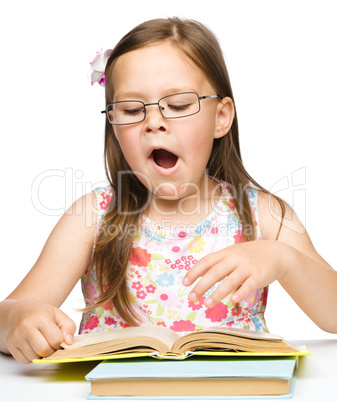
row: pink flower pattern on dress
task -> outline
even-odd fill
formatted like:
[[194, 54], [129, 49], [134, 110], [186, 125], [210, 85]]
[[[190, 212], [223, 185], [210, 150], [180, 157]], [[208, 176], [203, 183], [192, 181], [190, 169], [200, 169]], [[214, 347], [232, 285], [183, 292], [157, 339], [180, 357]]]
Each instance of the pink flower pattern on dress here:
[[110, 317], [105, 317], [105, 324], [109, 326], [117, 324], [117, 322], [114, 318]]
[[112, 195], [108, 193], [103, 191], [101, 195], [102, 199], [102, 200], [99, 204], [99, 205], [102, 210], [106, 210], [111, 200]]
[[213, 307], [206, 310], [205, 313], [206, 314], [206, 318], [210, 319], [211, 322], [221, 322], [227, 317], [228, 313], [228, 307], [222, 303], [219, 303]]
[[237, 230], [235, 235], [234, 236], [235, 243], [239, 243], [244, 242], [244, 236], [243, 238], [242, 228], [241, 230]]
[[146, 296], [146, 292], [142, 290], [141, 291], [137, 291], [137, 298], [144, 300]]
[[145, 287], [146, 291], [148, 294], [151, 293], [155, 293], [156, 287], [151, 284]]
[[[195, 304], [187, 299], [191, 289], [182, 285], [182, 279], [199, 259], [211, 252], [215, 252], [225, 247], [243, 241], [242, 230], [228, 187], [222, 182], [223, 195], [210, 215], [192, 230], [179, 229], [170, 231], [145, 217], [141, 217], [139, 233], [134, 240], [126, 276], [126, 285], [132, 307], [141, 318], [138, 325], [159, 325], [168, 327], [183, 335], [191, 331], [213, 326], [227, 326], [268, 332], [264, 319], [264, 313], [267, 301], [268, 288], [261, 288], [240, 303], [233, 304], [228, 296], [212, 308], [207, 308], [204, 304], [205, 299], [214, 291], [219, 284], [214, 285], [212, 289], [208, 291]], [[121, 318], [111, 302], [95, 310], [83, 314], [79, 332], [83, 333], [100, 331], [106, 329], [123, 328], [129, 326]], [[82, 291], [87, 299], [98, 299], [100, 294], [96, 283], [95, 270], [86, 270], [82, 278]], [[96, 188], [98, 212], [98, 229], [102, 218], [106, 212], [113, 195], [112, 187]], [[248, 196], [255, 221], [258, 241], [262, 239], [257, 218], [257, 190], [248, 190]], [[223, 234], [222, 228], [227, 225], [229, 229], [227, 233]], [[87, 300], [87, 307], [92, 302]]]
[[93, 283], [89, 282], [85, 282], [83, 286], [83, 293], [85, 297], [89, 299], [93, 299], [96, 296], [97, 292], [95, 287]]
[[259, 301], [259, 293], [256, 289], [250, 296], [248, 296], [245, 300], [250, 308], [255, 307], [255, 306]]
[[97, 316], [96, 315], [92, 315], [87, 322], [84, 328], [86, 330], [92, 330], [97, 327], [98, 327], [99, 323], [99, 320]]
[[205, 302], [206, 297], [202, 297], [196, 302], [188, 301], [188, 307], [192, 309], [192, 311], [200, 310], [203, 306], [204, 300]]
[[132, 285], [132, 289], [136, 289], [138, 292], [143, 287], [140, 281], [136, 281], [138, 282], [133, 282]]
[[169, 328], [177, 332], [186, 332], [195, 330], [196, 325], [190, 321], [188, 320], [181, 320], [177, 321], [174, 321], [173, 325]]
[[151, 254], [148, 253], [147, 250], [140, 247], [138, 247], [132, 249], [131, 257], [130, 258], [131, 264], [136, 265], [139, 267], [146, 267], [151, 260]]

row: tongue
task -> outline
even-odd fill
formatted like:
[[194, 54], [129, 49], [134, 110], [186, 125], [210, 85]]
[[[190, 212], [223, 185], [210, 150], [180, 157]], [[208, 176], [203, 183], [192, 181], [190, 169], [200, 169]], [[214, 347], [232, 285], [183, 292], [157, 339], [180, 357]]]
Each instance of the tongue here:
[[166, 150], [163, 149], [153, 150], [153, 156], [155, 163], [161, 167], [168, 169], [168, 168], [172, 168], [176, 164], [178, 157], [172, 153]]

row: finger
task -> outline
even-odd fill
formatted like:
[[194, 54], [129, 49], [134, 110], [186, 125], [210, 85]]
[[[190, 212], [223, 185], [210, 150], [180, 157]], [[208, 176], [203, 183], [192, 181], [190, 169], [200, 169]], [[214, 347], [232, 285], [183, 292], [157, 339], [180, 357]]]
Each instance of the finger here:
[[[34, 358], [33, 357], [33, 353], [31, 354], [31, 358], [29, 358], [19, 349], [18, 348], [14, 354], [12, 354], [15, 359], [19, 362], [24, 364], [28, 364], [32, 363], [32, 360], [36, 359]], [[39, 356], [35, 357], [38, 358], [38, 357]]]
[[204, 293], [210, 289], [218, 282], [226, 278], [225, 281], [227, 281], [227, 276], [233, 271], [234, 267], [227, 267], [223, 260], [217, 264], [212, 267], [198, 282], [192, 290], [189, 295], [189, 299], [194, 302], [198, 300], [202, 297]]
[[255, 291], [260, 288], [266, 286], [262, 284], [253, 276], [250, 276], [244, 281], [239, 289], [231, 296], [231, 300], [233, 303], [237, 303], [248, 297]]
[[7, 344], [7, 346], [8, 350], [13, 357], [19, 362], [25, 364], [31, 363], [31, 360], [28, 359], [18, 347], [11, 347], [11, 346]]
[[222, 281], [212, 294], [205, 300], [204, 304], [209, 308], [213, 307], [231, 293], [235, 291], [247, 278], [241, 273], [234, 270], [224, 281]]
[[[37, 330], [33, 337], [30, 338], [30, 344], [33, 350], [38, 356], [43, 357], [47, 357], [54, 353], [56, 349], [58, 349], [60, 342], [56, 342], [55, 347], [51, 346], [51, 343], [57, 339], [57, 337], [62, 340], [62, 334], [58, 327], [55, 325], [50, 327], [49, 334], [41, 332], [41, 330]], [[58, 334], [52, 333], [54, 328], [58, 331]]]
[[7, 346], [8, 350], [13, 357], [18, 361], [25, 364], [30, 363], [34, 359], [39, 357], [34, 351], [31, 346], [28, 339], [25, 337], [23, 332], [15, 331], [11, 336], [7, 338]]
[[30, 345], [29, 342], [25, 341], [19, 346], [21, 347], [15, 347], [11, 349], [9, 347], [9, 350], [12, 355], [15, 359], [21, 363], [27, 364], [32, 362], [32, 360], [37, 359], [40, 357], [38, 354], [36, 354]]
[[192, 285], [196, 280], [197, 279], [202, 276], [211, 268], [219, 262], [223, 257], [224, 256], [220, 256], [216, 251], [216, 253], [212, 253], [204, 257], [197, 262], [187, 273], [182, 281], [183, 285], [188, 286]]
[[64, 337], [62, 332], [58, 325], [53, 321], [48, 321], [41, 323], [38, 328], [40, 335], [39, 339], [41, 342], [42, 338], [46, 341], [50, 348], [54, 350], [56, 350], [60, 348], [60, 344], [64, 341]]
[[74, 334], [76, 330], [76, 325], [73, 320], [68, 317], [65, 313], [58, 309], [55, 309], [55, 320], [63, 335], [63, 338], [66, 343], [70, 345], [72, 344]]
[[41, 357], [33, 348], [29, 342], [24, 342], [26, 343], [22, 346], [20, 348], [21, 351], [30, 362], [35, 359], [39, 359]]

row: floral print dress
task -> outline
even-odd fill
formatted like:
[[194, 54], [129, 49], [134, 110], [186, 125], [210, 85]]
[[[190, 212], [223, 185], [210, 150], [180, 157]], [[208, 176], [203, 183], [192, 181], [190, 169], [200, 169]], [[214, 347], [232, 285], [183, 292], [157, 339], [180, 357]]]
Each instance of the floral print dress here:
[[[217, 204], [209, 216], [197, 225], [171, 230], [160, 226], [145, 216], [141, 216], [139, 229], [134, 241], [126, 276], [128, 292], [133, 308], [143, 318], [139, 325], [159, 325], [167, 327], [184, 335], [191, 331], [213, 326], [227, 326], [268, 332], [264, 318], [268, 291], [268, 287], [258, 289], [240, 303], [234, 304], [229, 300], [230, 294], [214, 307], [208, 309], [203, 303], [221, 282], [217, 283], [197, 302], [188, 301], [188, 295], [194, 286], [186, 287], [182, 284], [182, 280], [189, 269], [205, 255], [243, 241], [241, 225], [228, 187], [225, 182], [221, 182], [222, 194]], [[120, 317], [111, 302], [103, 306], [83, 314], [79, 334], [118, 328], [129, 326]], [[113, 189], [109, 186], [95, 189], [98, 210], [96, 240], [98, 234], [100, 222], [113, 195]], [[95, 268], [86, 270], [82, 278], [82, 290], [85, 298], [95, 299], [100, 295], [96, 285]], [[257, 240], [262, 240], [258, 219], [258, 197], [257, 190], [250, 189], [248, 194], [257, 232]], [[87, 306], [93, 304], [87, 301]]]

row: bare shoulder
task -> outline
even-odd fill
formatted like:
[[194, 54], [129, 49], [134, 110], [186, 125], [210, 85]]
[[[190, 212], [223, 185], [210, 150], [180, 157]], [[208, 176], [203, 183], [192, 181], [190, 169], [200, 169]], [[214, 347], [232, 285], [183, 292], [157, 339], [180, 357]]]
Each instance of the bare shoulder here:
[[95, 194], [92, 192], [81, 197], [74, 202], [60, 219], [51, 233], [47, 241], [45, 248], [50, 245], [49, 240], [53, 241], [55, 246], [58, 242], [66, 243], [67, 240], [69, 244], [74, 245], [75, 240], [76, 241], [81, 244], [91, 247], [93, 246], [95, 230], [96, 230], [97, 214], [96, 198]]
[[285, 243], [297, 249], [307, 255], [321, 262], [327, 263], [316, 251], [306, 229], [290, 205], [283, 201], [284, 211], [284, 216], [282, 221], [282, 208], [279, 201], [271, 194], [267, 194], [259, 191], [258, 198], [259, 220], [262, 238], [264, 240], [277, 240]]
[[272, 240], [276, 240], [282, 222], [279, 238], [284, 232], [292, 231], [299, 235], [303, 235], [306, 231], [304, 227], [291, 207], [283, 200], [284, 212], [283, 222], [282, 219], [282, 208], [280, 202], [271, 194], [267, 194], [259, 190], [258, 197], [258, 202], [259, 218], [262, 237], [263, 239]]
[[72, 289], [83, 274], [90, 262], [96, 229], [97, 216], [96, 203], [96, 194], [92, 192], [81, 197], [71, 205], [68, 209], [62, 216], [48, 237], [40, 255], [36, 262], [27, 275], [20, 284], [9, 297], [19, 299], [17, 298], [32, 297], [57, 306], [61, 305]]
[[96, 226], [97, 218], [97, 201], [95, 192], [90, 192], [81, 197], [74, 202], [68, 209], [62, 217], [59, 222], [60, 224], [63, 220], [65, 223], [68, 219], [70, 225], [78, 226], [79, 229], [83, 228], [83, 234], [84, 236], [90, 232], [92, 233]]

